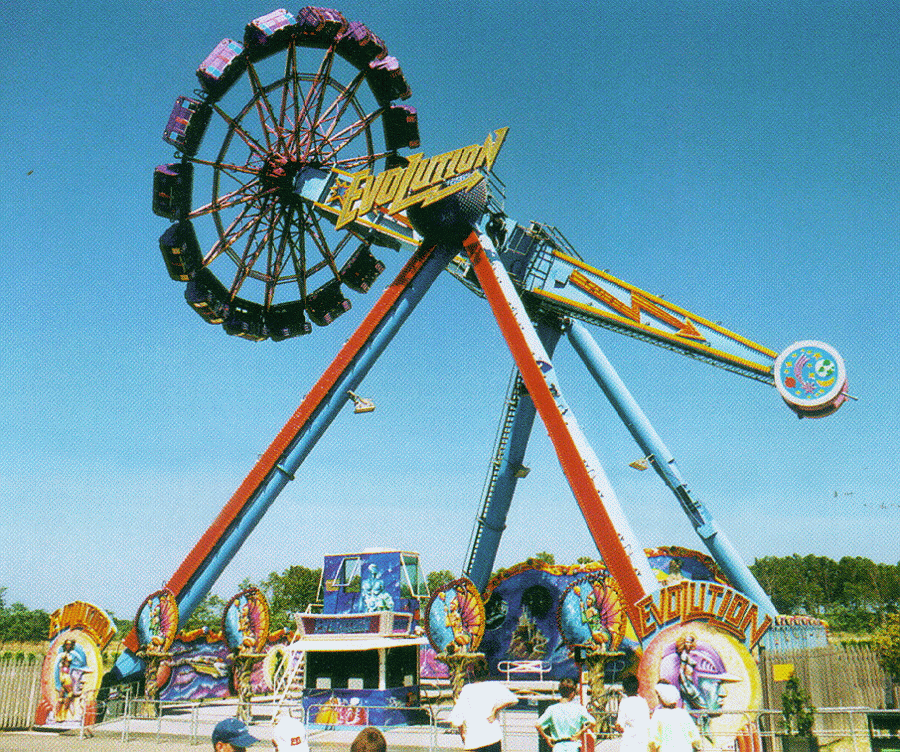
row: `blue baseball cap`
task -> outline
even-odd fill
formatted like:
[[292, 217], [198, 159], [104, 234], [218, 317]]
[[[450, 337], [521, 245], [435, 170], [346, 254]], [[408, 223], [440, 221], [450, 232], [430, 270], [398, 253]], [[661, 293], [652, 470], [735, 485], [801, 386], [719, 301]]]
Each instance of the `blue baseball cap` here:
[[214, 745], [220, 742], [228, 743], [236, 747], [247, 747], [252, 745], [260, 740], [250, 735], [246, 725], [239, 718], [233, 717], [220, 721], [215, 727], [212, 733], [212, 744]]

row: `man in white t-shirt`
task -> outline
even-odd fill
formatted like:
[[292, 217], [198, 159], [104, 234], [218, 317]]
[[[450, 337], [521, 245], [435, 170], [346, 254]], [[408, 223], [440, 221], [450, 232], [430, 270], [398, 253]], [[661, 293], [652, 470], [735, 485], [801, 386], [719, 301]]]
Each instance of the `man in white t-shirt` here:
[[650, 716], [647, 702], [638, 694], [639, 688], [639, 682], [636, 676], [628, 675], [623, 680], [623, 689], [626, 695], [619, 704], [615, 727], [618, 732], [622, 734], [620, 741], [620, 752], [647, 752], [648, 738], [648, 731]]
[[478, 669], [475, 682], [464, 685], [449, 716], [450, 723], [459, 729], [465, 750], [477, 750], [485, 752], [501, 752], [502, 728], [498, 716], [500, 711], [517, 703], [518, 699], [501, 681], [487, 681], [486, 669], [483, 665]]
[[665, 682], [659, 682], [655, 688], [661, 704], [652, 714], [649, 732], [649, 748], [651, 752], [692, 752], [701, 746], [701, 738], [695, 722], [685, 708], [676, 706], [681, 698], [678, 688]]
[[305, 724], [299, 719], [288, 715], [281, 715], [276, 722], [273, 729], [272, 744], [276, 752], [310, 752]]

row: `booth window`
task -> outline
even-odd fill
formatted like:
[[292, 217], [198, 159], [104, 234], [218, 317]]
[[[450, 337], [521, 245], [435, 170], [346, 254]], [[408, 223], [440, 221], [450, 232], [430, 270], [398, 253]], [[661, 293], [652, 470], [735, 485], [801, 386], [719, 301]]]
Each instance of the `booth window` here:
[[429, 595], [426, 582], [420, 566], [418, 557], [413, 555], [403, 554], [402, 559], [403, 577], [401, 581], [401, 597], [407, 598], [416, 597], [426, 597]]
[[338, 570], [336, 580], [334, 586], [345, 588], [345, 592], [357, 593], [361, 591], [361, 583], [360, 566], [361, 562], [359, 557], [349, 557], [343, 559]]

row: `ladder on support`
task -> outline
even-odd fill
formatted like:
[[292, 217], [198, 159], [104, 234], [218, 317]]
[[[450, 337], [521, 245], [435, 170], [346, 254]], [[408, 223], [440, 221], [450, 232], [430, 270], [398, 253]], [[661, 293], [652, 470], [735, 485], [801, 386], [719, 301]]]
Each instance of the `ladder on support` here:
[[493, 454], [483, 492], [481, 506], [476, 519], [464, 572], [467, 576], [471, 574], [487, 522], [489, 509], [492, 501], [496, 484], [506, 452], [516, 413], [521, 397], [525, 391], [524, 383], [518, 369], [514, 367], [507, 391], [504, 413], [499, 426]]

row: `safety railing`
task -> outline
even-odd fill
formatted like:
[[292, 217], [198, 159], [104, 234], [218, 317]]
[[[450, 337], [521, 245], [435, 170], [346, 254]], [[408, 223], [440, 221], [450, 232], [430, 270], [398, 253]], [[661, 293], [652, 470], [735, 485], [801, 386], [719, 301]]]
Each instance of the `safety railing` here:
[[[290, 712], [306, 723], [312, 752], [340, 747], [347, 748], [363, 726], [375, 725], [385, 735], [389, 749], [412, 748], [419, 752], [463, 749], [458, 731], [448, 722], [452, 704], [424, 705], [418, 708], [395, 706], [360, 707], [328, 717], [333, 708], [323, 704], [292, 708]], [[212, 729], [220, 719], [236, 715], [237, 705], [233, 700], [213, 701], [148, 701], [129, 690], [96, 703], [97, 721], [89, 725], [82, 718], [79, 736], [89, 736], [98, 730], [119, 735], [121, 742], [178, 737], [198, 746], [208, 744]], [[875, 713], [881, 718], [895, 718], [900, 726], [900, 710], [880, 710], [860, 708], [823, 708], [817, 710], [813, 732], [820, 748], [839, 749], [843, 752], [882, 752], [888, 749], [900, 749], [900, 739], [895, 735], [871, 740], [868, 715]], [[755, 734], [747, 736], [748, 746], [739, 743], [739, 748], [778, 752], [789, 752], [780, 732], [781, 711], [764, 710], [751, 713], [744, 711], [724, 711], [717, 713], [705, 731], [704, 752], [734, 752], [735, 733], [720, 733], [716, 728], [741, 726], [740, 718], [756, 716]], [[538, 739], [534, 726], [538, 717], [537, 701], [528, 700], [499, 714], [505, 752], [538, 752]], [[267, 718], [264, 722], [249, 724], [261, 739], [269, 736], [269, 713], [253, 712], [252, 718]], [[408, 724], [372, 723], [393, 714], [396, 722], [398, 710], [407, 715]], [[271, 705], [271, 698], [259, 698], [252, 709], [259, 710]], [[609, 736], [597, 734], [598, 747]], [[722, 722], [732, 716], [734, 723]]]

